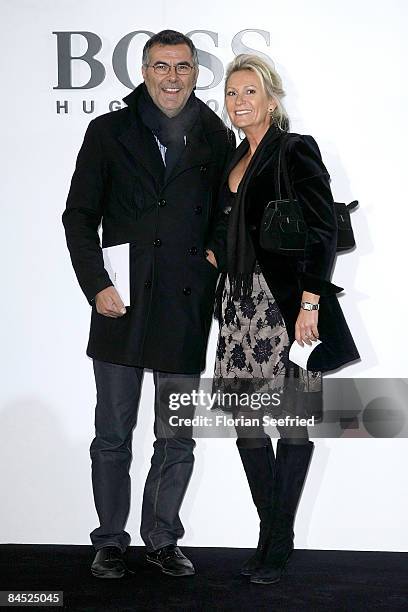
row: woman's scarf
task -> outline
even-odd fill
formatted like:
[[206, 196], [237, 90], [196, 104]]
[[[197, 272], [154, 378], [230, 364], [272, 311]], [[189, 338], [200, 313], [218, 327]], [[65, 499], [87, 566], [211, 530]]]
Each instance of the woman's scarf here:
[[242, 178], [230, 212], [227, 235], [227, 272], [231, 288], [231, 297], [235, 300], [250, 296], [252, 292], [253, 275], [256, 259], [255, 249], [247, 226], [246, 219], [248, 207], [248, 202], [246, 195], [250, 179], [259, 169], [259, 163], [268, 146], [267, 161], [279, 150], [283, 132], [272, 124], [259, 144]]

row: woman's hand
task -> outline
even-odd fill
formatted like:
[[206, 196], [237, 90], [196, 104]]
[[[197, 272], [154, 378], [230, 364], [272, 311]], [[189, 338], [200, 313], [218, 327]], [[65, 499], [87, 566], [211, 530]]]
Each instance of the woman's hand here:
[[317, 325], [318, 321], [318, 311], [316, 310], [309, 311], [301, 309], [300, 310], [295, 326], [295, 338], [299, 345], [303, 347], [303, 341], [310, 346], [312, 341], [316, 341], [319, 337]]
[[215, 268], [219, 268], [218, 267], [216, 259], [214, 252], [210, 250], [206, 250], [206, 257], [207, 261], [212, 264]]

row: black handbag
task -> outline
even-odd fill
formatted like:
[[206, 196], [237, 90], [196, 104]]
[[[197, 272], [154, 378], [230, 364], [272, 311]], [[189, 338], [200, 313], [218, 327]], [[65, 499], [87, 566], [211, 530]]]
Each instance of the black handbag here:
[[[306, 242], [307, 228], [299, 202], [293, 197], [293, 193], [285, 161], [285, 151], [287, 138], [283, 134], [278, 156], [278, 162], [274, 173], [275, 187], [278, 199], [273, 201], [268, 202], [264, 211], [261, 223], [260, 234], [260, 246], [265, 250], [282, 254], [293, 255], [301, 255], [304, 251]], [[281, 194], [281, 166], [286, 190], [288, 195], [288, 199], [282, 199]]]
[[334, 202], [338, 228], [337, 246], [336, 251], [340, 252], [351, 249], [355, 246], [355, 241], [354, 234], [351, 223], [350, 212], [358, 207], [358, 201], [356, 200], [348, 204]]
[[[282, 138], [274, 179], [278, 199], [268, 202], [263, 214], [260, 231], [260, 246], [265, 250], [285, 255], [299, 256], [303, 254], [306, 245], [307, 227], [302, 212], [301, 206], [293, 194], [285, 158], [285, 153], [287, 138], [284, 134]], [[338, 226], [338, 235], [336, 251], [340, 252], [353, 248], [355, 244], [354, 233], [351, 225], [350, 212], [358, 206], [358, 201], [354, 201], [347, 205], [343, 203], [334, 203]], [[281, 167], [288, 199], [281, 199]]]

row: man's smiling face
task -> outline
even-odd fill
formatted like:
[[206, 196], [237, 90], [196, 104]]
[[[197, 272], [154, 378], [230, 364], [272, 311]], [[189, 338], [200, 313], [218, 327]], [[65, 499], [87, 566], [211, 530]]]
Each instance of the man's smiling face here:
[[[170, 117], [176, 116], [182, 110], [191, 94], [196, 83], [198, 74], [198, 70], [194, 65], [190, 48], [185, 44], [177, 44], [175, 45], [154, 45], [149, 50], [149, 66], [142, 66], [142, 72], [145, 83], [151, 98], [164, 114]], [[159, 74], [152, 67], [158, 64], [166, 64], [170, 66], [170, 71], [167, 75]], [[180, 74], [176, 72], [176, 65], [187, 65], [194, 66], [189, 74]]]

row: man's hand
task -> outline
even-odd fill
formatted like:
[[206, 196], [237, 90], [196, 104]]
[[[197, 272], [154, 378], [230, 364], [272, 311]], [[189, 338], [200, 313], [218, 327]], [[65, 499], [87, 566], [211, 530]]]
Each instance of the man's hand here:
[[95, 302], [97, 312], [102, 315], [112, 318], [117, 318], [123, 316], [127, 311], [117, 291], [114, 286], [109, 286], [101, 291], [96, 295]]
[[213, 251], [211, 250], [206, 250], [206, 257], [207, 261], [212, 264], [215, 268], [219, 268], [218, 267], [215, 255]]

